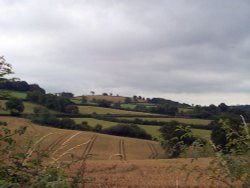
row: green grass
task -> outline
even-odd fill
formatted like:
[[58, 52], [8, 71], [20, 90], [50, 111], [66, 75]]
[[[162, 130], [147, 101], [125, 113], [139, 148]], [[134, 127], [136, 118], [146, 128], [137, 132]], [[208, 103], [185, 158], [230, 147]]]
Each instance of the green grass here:
[[210, 130], [196, 129], [192, 129], [193, 134], [202, 138], [209, 139], [210, 139], [211, 131]]
[[[36, 104], [29, 102], [23, 102], [24, 106], [24, 110], [23, 114], [24, 113], [30, 114], [33, 113], [34, 108], [37, 107], [46, 108], [41, 105], [37, 104]], [[0, 113], [3, 114], [9, 114], [10, 112], [2, 109], [5, 108], [5, 102], [6, 104], [7, 100], [0, 100]], [[56, 113], [58, 112], [51, 110], [50, 111], [50, 112], [55, 114]]]
[[1, 95], [3, 95], [9, 98], [10, 97], [14, 97], [22, 99], [25, 99], [27, 95], [27, 93], [23, 92], [8, 90], [0, 90]]
[[[107, 121], [95, 119], [93, 118], [70, 118], [76, 122], [74, 123], [78, 123], [78, 124], [82, 122], [83, 121], [88, 122], [88, 124], [92, 127], [93, 127], [98, 124], [102, 125], [103, 128], [108, 128], [114, 126], [115, 126], [120, 123]], [[143, 129], [148, 133], [152, 135], [154, 137], [158, 138], [160, 136], [160, 132], [157, 130], [161, 127], [160, 126], [144, 125], [138, 125], [139, 127]]]
[[160, 126], [148, 125], [137, 125], [141, 128], [144, 129], [147, 133], [151, 134], [153, 138], [154, 138], [154, 137], [159, 139], [160, 135], [160, 134], [159, 130]]
[[94, 113], [99, 114], [126, 114], [143, 115], [149, 115], [149, 113], [137, 112], [123, 110], [107, 108], [102, 107], [88, 106], [78, 106], [79, 110], [80, 113], [83, 114], [90, 114]]
[[137, 104], [121, 104], [121, 108], [128, 109], [135, 109], [136, 105]]
[[178, 111], [181, 112], [181, 111], [185, 113], [188, 112], [192, 112], [194, 110], [191, 108], [178, 108]]
[[[150, 121], [168, 122], [172, 121], [176, 121], [182, 123], [190, 124], [201, 125], [207, 125], [212, 121], [210, 120], [198, 119], [182, 118], [155, 118], [148, 117], [144, 118], [138, 118], [140, 119]], [[122, 117], [117, 119], [123, 119], [132, 120], [137, 118], [134, 117], [130, 117], [126, 118]]]

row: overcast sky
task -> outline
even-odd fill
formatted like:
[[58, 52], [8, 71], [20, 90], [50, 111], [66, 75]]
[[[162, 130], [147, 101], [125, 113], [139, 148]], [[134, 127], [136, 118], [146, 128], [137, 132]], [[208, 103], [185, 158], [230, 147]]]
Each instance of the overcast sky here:
[[207, 104], [224, 102], [228, 104], [250, 104], [250, 0], [132, 0], [13, 0], [0, 0], [0, 55], [4, 55], [7, 61], [12, 64], [16, 76], [31, 83], [37, 83], [49, 92], [69, 91], [78, 95], [83, 94], [89, 94], [91, 90], [100, 93], [105, 92], [127, 96], [138, 95], [146, 97], [161, 97], [191, 104]]

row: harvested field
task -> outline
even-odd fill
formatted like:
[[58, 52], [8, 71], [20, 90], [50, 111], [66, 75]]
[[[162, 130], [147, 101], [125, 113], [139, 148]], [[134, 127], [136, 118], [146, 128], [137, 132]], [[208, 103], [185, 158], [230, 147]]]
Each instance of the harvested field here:
[[[34, 140], [38, 140], [46, 135], [46, 139], [41, 142], [41, 147], [45, 148], [49, 146], [53, 147], [55, 151], [55, 158], [60, 157], [61, 160], [69, 160], [71, 153], [77, 156], [85, 155], [89, 155], [90, 159], [97, 160], [106, 160], [113, 159], [117, 160], [121, 158], [115, 155], [120, 153], [120, 140], [122, 139], [123, 144], [122, 149], [126, 155], [126, 160], [141, 159], [150, 159], [151, 152], [148, 147], [148, 143], [154, 146], [157, 150], [159, 154], [158, 158], [162, 158], [164, 156], [164, 152], [161, 147], [159, 143], [153, 141], [138, 139], [115, 136], [100, 134], [89, 132], [69, 130], [55, 128], [36, 125], [25, 119], [21, 118], [0, 117], [0, 121], [4, 121], [8, 123], [8, 126], [12, 129], [16, 128], [22, 125], [28, 126], [28, 130], [24, 136], [16, 136], [18, 143], [22, 145], [29, 138], [33, 138]], [[66, 142], [68, 144], [62, 144]]]
[[156, 160], [143, 160], [121, 161], [87, 161], [86, 166], [85, 178], [89, 180], [84, 187], [90, 188], [94, 187], [109, 188], [115, 187], [124, 188], [133, 187], [142, 188], [158, 188], [177, 187], [181, 188], [192, 187], [227, 187], [220, 183], [213, 183], [206, 175], [197, 180], [200, 174], [197, 172], [191, 173], [190, 177], [185, 181], [187, 177], [188, 172], [180, 169], [187, 164], [187, 169], [191, 169], [197, 165], [204, 172], [206, 169], [210, 160], [211, 159], [206, 158], [202, 158], [192, 163], [190, 159], [178, 159]]

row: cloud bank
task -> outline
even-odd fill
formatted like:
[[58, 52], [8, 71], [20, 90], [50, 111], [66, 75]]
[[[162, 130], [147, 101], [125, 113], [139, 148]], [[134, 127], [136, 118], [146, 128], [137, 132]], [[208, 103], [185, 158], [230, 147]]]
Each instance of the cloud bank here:
[[175, 1], [165, 0], [154, 1], [148, 0], [141, 1], [89, 0], [78, 1], [74, 0], [1, 0], [0, 5], [0, 54], [5, 56], [8, 62], [12, 64], [17, 76], [31, 83], [37, 83], [50, 92], [69, 91], [79, 95], [87, 94], [93, 89], [96, 93], [109, 92], [122, 95], [141, 95], [147, 97], [162, 97], [183, 102], [199, 104], [205, 104], [225, 102], [229, 104], [237, 104], [250, 103], [250, 26], [249, 22], [250, 14], [250, 3], [246, 0], [224, 0], [218, 1], [214, 0], [194, 1], [179, 0]]

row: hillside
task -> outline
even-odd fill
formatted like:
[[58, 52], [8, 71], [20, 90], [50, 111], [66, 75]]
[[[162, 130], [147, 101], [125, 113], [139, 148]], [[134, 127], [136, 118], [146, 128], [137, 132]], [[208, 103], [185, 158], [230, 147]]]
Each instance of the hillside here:
[[[67, 145], [62, 149], [55, 154], [59, 156], [69, 149], [74, 147], [78, 145], [82, 145], [70, 151], [79, 156], [88, 146], [88, 144], [83, 144], [93, 140], [94, 140], [92, 147], [90, 150], [89, 155], [91, 156], [90, 160], [97, 160], [120, 159], [121, 151], [127, 160], [131, 160], [138, 159], [138, 160], [154, 158], [161, 158], [165, 155], [159, 143], [152, 141], [124, 137], [114, 136], [107, 135], [88, 132], [69, 130], [60, 129], [42, 126], [34, 124], [27, 120], [22, 118], [18, 118], [0, 117], [0, 121], [4, 121], [8, 123], [11, 128], [16, 128], [22, 125], [24, 126], [28, 126], [28, 129], [25, 135], [28, 138], [32, 138], [36, 141], [46, 135], [51, 134], [42, 142], [42, 146], [45, 147], [58, 142], [58, 144], [55, 148], [55, 150], [59, 148], [63, 142], [67, 140], [72, 137]], [[17, 137], [19, 144], [24, 144], [24, 139], [20, 137]], [[62, 157], [63, 160], [69, 160], [69, 155]]]

